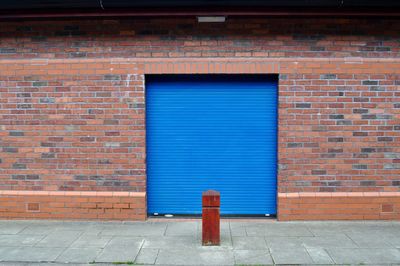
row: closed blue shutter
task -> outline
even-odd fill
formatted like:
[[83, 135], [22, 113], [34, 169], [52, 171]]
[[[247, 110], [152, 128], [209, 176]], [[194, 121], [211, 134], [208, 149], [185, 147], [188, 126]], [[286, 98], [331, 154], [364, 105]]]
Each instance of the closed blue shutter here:
[[157, 75], [146, 77], [147, 170], [148, 212], [164, 214], [201, 214], [201, 192], [212, 188], [221, 192], [221, 214], [240, 215], [276, 214], [277, 136], [277, 80], [271, 76], [231, 75]]

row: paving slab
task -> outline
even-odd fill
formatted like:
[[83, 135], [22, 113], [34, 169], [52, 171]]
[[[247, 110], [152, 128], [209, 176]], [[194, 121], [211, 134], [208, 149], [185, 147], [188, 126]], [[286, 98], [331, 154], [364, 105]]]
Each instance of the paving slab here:
[[22, 230], [19, 234], [36, 235], [42, 235], [47, 234], [51, 232], [56, 230], [57, 226], [51, 224], [45, 223], [47, 224], [33, 224], [29, 225]]
[[237, 236], [247, 236], [246, 230], [245, 227], [246, 223], [240, 222], [233, 222], [229, 223], [231, 235], [232, 237]]
[[332, 225], [323, 226], [322, 224], [313, 224], [307, 226], [308, 230], [315, 236], [330, 236], [335, 235], [339, 233], [343, 233], [346, 231], [342, 226]]
[[102, 252], [102, 249], [95, 247], [87, 247], [85, 248], [70, 248], [66, 249], [57, 257], [55, 261], [57, 262], [72, 263], [89, 263], [95, 261], [96, 257]]
[[163, 249], [167, 250], [168, 249], [182, 250], [199, 247], [201, 246], [201, 242], [194, 236], [183, 236], [179, 237], [173, 236], [165, 236], [163, 237], [146, 237], [144, 241], [143, 248]]
[[14, 247], [4, 247], [0, 246], [0, 262], [6, 261], [7, 258], [6, 257], [10, 251], [14, 250], [16, 248]]
[[322, 265], [334, 264], [334, 262], [326, 250], [326, 249], [319, 247], [306, 247], [306, 249], [308, 253], [312, 259], [315, 264]]
[[[395, 247], [391, 243], [390, 239], [386, 237], [381, 234], [375, 234], [371, 232], [368, 233], [368, 234], [360, 232], [347, 232], [346, 235], [358, 246], [356, 247], [367, 248], [391, 248]], [[397, 236], [396, 239], [400, 239]]]
[[191, 222], [173, 223], [168, 223], [165, 233], [166, 236], [191, 236], [196, 235], [199, 230], [200, 222], [196, 222], [195, 221]]
[[128, 237], [118, 236], [114, 236], [107, 244], [107, 246], [114, 247], [130, 247], [135, 246], [140, 247], [143, 243], [145, 239], [144, 237]]
[[327, 250], [332, 258], [336, 263], [343, 264], [359, 264], [357, 265], [366, 264], [400, 264], [400, 251], [397, 249], [384, 249], [366, 248], [350, 249], [336, 248], [332, 248]]
[[268, 250], [268, 247], [266, 241], [264, 237], [234, 237], [232, 238], [233, 242], [233, 247], [234, 249], [245, 250]]
[[104, 248], [101, 252], [94, 260], [96, 262], [109, 262], [113, 263], [124, 262], [134, 262], [139, 252], [140, 248], [136, 246], [132, 247], [123, 247], [111, 246], [113, 247], [108, 247]]
[[135, 263], [138, 264], [155, 264], [156, 261], [158, 256], [159, 250], [160, 249], [152, 249], [142, 248], [136, 258]]
[[268, 247], [275, 249], [280, 249], [278, 248], [285, 249], [298, 248], [302, 248], [303, 246], [303, 242], [301, 238], [299, 237], [273, 237], [267, 236], [269, 237], [265, 237], [266, 242]]
[[161, 236], [165, 235], [167, 224], [163, 223], [154, 223], [150, 222], [148, 223], [126, 224], [116, 227], [107, 227], [103, 230], [102, 230], [100, 234], [103, 235], [109, 235], [132, 236]]
[[341, 222], [333, 221], [335, 222], [329, 221], [308, 221], [302, 223], [312, 232], [314, 236], [326, 236], [335, 235], [338, 233], [343, 233], [355, 231], [359, 230], [363, 231], [367, 229], [364, 227], [368, 225], [365, 222], [361, 221], [350, 221], [352, 222], [345, 221], [339, 221]]
[[31, 247], [27, 247], [13, 248], [9, 247], [7, 251], [3, 250], [1, 254], [0, 261], [6, 261], [13, 262], [11, 261], [22, 262], [24, 261], [29, 262], [51, 262], [55, 260], [62, 252], [64, 248], [49, 248]]
[[18, 224], [0, 223], [0, 235], [7, 234], [17, 234], [25, 229], [28, 225], [26, 224]]
[[215, 251], [209, 250], [194, 249], [178, 250], [169, 250], [161, 249], [156, 260], [156, 264], [163, 265], [235, 265], [233, 250], [227, 250], [223, 251], [219, 250]]
[[304, 246], [311, 247], [318, 247], [329, 248], [333, 247], [344, 248], [357, 248], [357, 246], [355, 242], [351, 240], [348, 236], [344, 234], [338, 233], [337, 235], [326, 237], [317, 236], [313, 237], [300, 237], [299, 239], [303, 242]]
[[234, 253], [235, 264], [238, 265], [273, 265], [273, 261], [271, 255], [270, 255], [268, 250], [235, 250]]
[[314, 236], [310, 230], [306, 226], [301, 224], [285, 223], [280, 224], [274, 223], [267, 223], [263, 224], [254, 225], [250, 224], [246, 227], [246, 231], [248, 236]]
[[[400, 249], [400, 237], [396, 235], [382, 235], [378, 238], [380, 238], [394, 247]], [[398, 229], [399, 231], [400, 229], [400, 228]]]
[[83, 235], [82, 235], [73, 242], [70, 246], [74, 248], [87, 247], [98, 247], [103, 248], [109, 243], [112, 238], [112, 236], [107, 236], [91, 235], [85, 234]]
[[288, 249], [278, 248], [270, 248], [270, 253], [272, 257], [274, 262], [277, 264], [313, 264], [313, 260], [312, 259], [305, 248], [304, 247], [301, 247], [297, 248], [292, 248]]
[[59, 230], [61, 231], [53, 231], [45, 237], [42, 240], [35, 244], [35, 246], [40, 247], [69, 247], [82, 233], [82, 231], [63, 231]]
[[0, 246], [18, 247], [29, 246], [33, 246], [47, 236], [45, 235], [18, 235], [13, 234], [11, 235], [0, 235]]

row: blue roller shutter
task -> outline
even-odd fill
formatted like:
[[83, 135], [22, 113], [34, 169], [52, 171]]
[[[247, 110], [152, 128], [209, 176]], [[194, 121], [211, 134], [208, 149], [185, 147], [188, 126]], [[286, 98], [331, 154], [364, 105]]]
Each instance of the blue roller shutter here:
[[201, 214], [201, 192], [212, 188], [221, 192], [221, 214], [242, 215], [276, 214], [277, 135], [277, 80], [271, 76], [227, 75], [159, 75], [146, 77], [147, 180], [148, 206], [148, 213]]

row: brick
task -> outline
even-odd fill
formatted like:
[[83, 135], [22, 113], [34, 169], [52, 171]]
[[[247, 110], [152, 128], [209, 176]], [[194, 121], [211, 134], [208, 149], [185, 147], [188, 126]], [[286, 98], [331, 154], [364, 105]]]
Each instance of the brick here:
[[303, 147], [303, 143], [288, 143], [287, 146], [288, 148], [292, 148]]
[[129, 108], [134, 109], [140, 109], [145, 108], [145, 104], [141, 103], [130, 103], [129, 106]]
[[311, 46], [310, 49], [312, 51], [324, 51], [327, 49], [325, 47], [317, 46]]
[[328, 149], [328, 152], [331, 153], [343, 153], [343, 149], [339, 148], [331, 148], [333, 149]]
[[338, 125], [352, 125], [353, 124], [351, 120], [339, 120], [335, 123]]
[[30, 104], [17, 104], [17, 109], [28, 109], [32, 108], [32, 105]]
[[394, 169], [400, 169], [400, 163], [395, 163], [391, 164], [384, 164], [384, 169], [389, 169], [387, 170]]
[[393, 137], [379, 137], [376, 139], [380, 142], [393, 142]]
[[80, 140], [82, 142], [93, 142], [97, 139], [94, 137], [81, 137]]
[[119, 121], [115, 119], [108, 119], [104, 120], [103, 124], [106, 125], [118, 125], [119, 123]]
[[16, 49], [14, 48], [0, 48], [0, 54], [11, 54], [16, 53]]
[[2, 150], [3, 152], [10, 153], [18, 153], [18, 148], [4, 147]]
[[121, 80], [121, 77], [118, 75], [106, 74], [108, 75], [104, 75], [104, 80]]
[[18, 163], [14, 163], [12, 166], [13, 169], [26, 169], [27, 168], [26, 164]]
[[377, 119], [377, 115], [373, 114], [369, 114], [367, 115], [362, 115], [362, 119], [366, 119], [370, 120], [373, 119]]
[[326, 170], [325, 170], [315, 169], [317, 170], [312, 170], [312, 175], [326, 175]]
[[368, 132], [353, 132], [353, 136], [359, 137], [368, 136]]
[[344, 119], [344, 115], [341, 115], [338, 114], [334, 115], [329, 115], [329, 119]]
[[37, 87], [48, 86], [48, 82], [44, 81], [36, 81], [32, 83], [32, 86]]
[[376, 51], [385, 52], [391, 51], [391, 48], [389, 47], [376, 47]]
[[24, 132], [20, 131], [12, 131], [8, 133], [10, 134], [8, 135], [13, 136], [24, 136]]
[[328, 137], [328, 142], [342, 142], [345, 140], [341, 137], [330, 137], [329, 139]]
[[70, 53], [70, 57], [73, 58], [82, 58], [87, 57], [87, 53], [85, 52], [72, 52], [74, 53]]
[[105, 132], [105, 136], [120, 136], [120, 132], [116, 131], [108, 131], [110, 132]]
[[97, 92], [96, 95], [96, 97], [111, 97], [112, 96], [111, 92]]
[[311, 108], [311, 104], [309, 103], [296, 103], [296, 108]]
[[368, 113], [369, 110], [367, 109], [353, 109], [353, 113], [358, 114], [363, 114]]
[[388, 120], [393, 119], [393, 115], [383, 114], [377, 114], [376, 117], [377, 119], [384, 120]]
[[19, 93], [18, 92], [17, 97], [24, 98], [30, 98], [31, 97], [31, 93]]
[[42, 103], [55, 103], [55, 98], [40, 98], [39, 102]]
[[368, 102], [370, 101], [369, 98], [365, 97], [355, 97], [357, 98], [353, 98], [353, 102], [362, 102], [360, 103], [365, 102], [363, 103]]
[[12, 179], [15, 180], [25, 180], [26, 179], [26, 175], [12, 175]]
[[359, 170], [368, 169], [368, 165], [362, 164], [354, 164], [352, 168], [355, 170]]
[[32, 211], [35, 212], [40, 211], [40, 204], [38, 203], [27, 203], [26, 208], [28, 212]]
[[41, 142], [40, 145], [42, 147], [54, 147], [57, 145], [55, 143]]
[[362, 186], [375, 186], [376, 184], [376, 182], [374, 181], [361, 181], [360, 184]]
[[45, 159], [49, 159], [56, 158], [56, 154], [54, 153], [42, 153], [41, 156], [41, 158]]
[[362, 85], [366, 85], [369, 86], [374, 85], [378, 85], [378, 81], [374, 80], [364, 80], [363, 82], [362, 80]]
[[361, 152], [364, 153], [372, 153], [376, 152], [376, 149], [374, 148], [361, 148]]
[[370, 89], [370, 91], [385, 91], [385, 87], [377, 86], [371, 86]]
[[323, 74], [325, 75], [321, 75], [320, 78], [321, 79], [336, 79], [337, 77], [337, 75], [335, 74]]
[[105, 142], [104, 145], [106, 147], [112, 147], [110, 148], [115, 147], [113, 148], [118, 147], [122, 146], [121, 145], [120, 143], [114, 142]]
[[39, 180], [40, 178], [40, 176], [38, 175], [26, 175], [26, 179], [29, 180]]
[[394, 210], [394, 205], [392, 204], [382, 204], [382, 212], [393, 212]]
[[362, 154], [358, 153], [353, 153], [353, 158], [369, 158], [369, 154], [365, 154], [361, 153]]

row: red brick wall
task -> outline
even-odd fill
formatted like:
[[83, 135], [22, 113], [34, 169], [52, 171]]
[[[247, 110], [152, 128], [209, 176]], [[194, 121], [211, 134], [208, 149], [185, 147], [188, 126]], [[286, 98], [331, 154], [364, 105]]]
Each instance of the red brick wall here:
[[0, 58], [93, 58], [116, 57], [138, 57], [142, 58], [159, 57], [181, 58], [186, 57], [337, 57], [359, 56], [364, 57], [399, 57], [398, 33], [400, 29], [399, 20], [376, 18], [372, 19], [312, 18], [241, 18], [229, 17], [226, 23], [197, 23], [195, 18], [149, 19], [145, 18], [127, 19], [116, 19], [68, 21], [39, 21], [8, 23], [2, 22], [0, 26], [1, 39], [0, 48]]
[[[368, 73], [360, 73], [360, 69], [349, 68], [346, 73], [338, 73], [334, 71], [327, 71], [323, 74], [314, 73], [281, 75], [280, 82], [280, 105], [279, 120], [280, 138], [279, 142], [280, 156], [280, 192], [335, 192], [400, 191], [400, 75], [390, 73], [393, 69], [387, 69], [388, 73], [377, 73], [375, 68], [368, 70]], [[384, 67], [378, 64], [374, 67]]]
[[[398, 36], [400, 25], [397, 20], [373, 19], [250, 19], [230, 18], [223, 24], [197, 24], [195, 19], [139, 19], [106, 20], [7, 22], [0, 24], [0, 156], [0, 190], [73, 191], [146, 191], [145, 156], [144, 73], [280, 73], [279, 88], [279, 165], [278, 188], [281, 193], [302, 192], [336, 192], [400, 191], [400, 42]], [[292, 208], [300, 208], [295, 203]]]
[[[122, 75], [115, 73], [101, 64], [92, 64], [90, 68], [97, 68], [98, 74], [90, 71], [85, 63], [72, 65], [60, 63], [54, 68], [41, 65], [33, 65], [28, 69], [19, 71], [13, 76], [1, 74], [1, 123], [2, 127], [1, 142], [2, 149], [1, 156], [3, 170], [0, 176], [0, 189], [24, 190], [101, 191], [145, 191], [145, 136], [144, 113], [144, 83], [143, 76], [137, 74], [138, 68], [134, 65], [129, 65], [132, 74]], [[68, 72], [72, 67], [80, 73]]]

